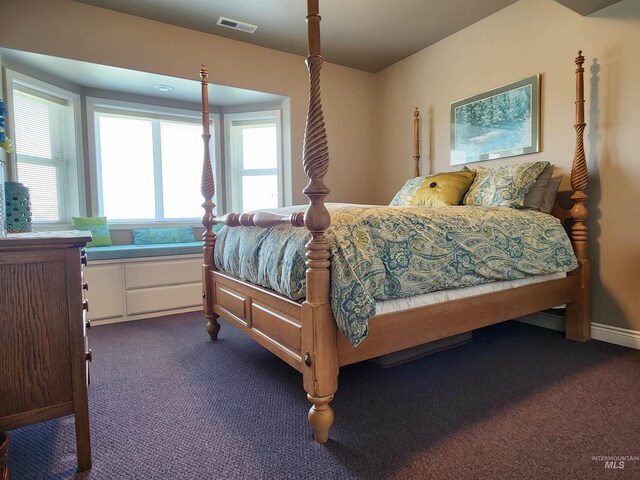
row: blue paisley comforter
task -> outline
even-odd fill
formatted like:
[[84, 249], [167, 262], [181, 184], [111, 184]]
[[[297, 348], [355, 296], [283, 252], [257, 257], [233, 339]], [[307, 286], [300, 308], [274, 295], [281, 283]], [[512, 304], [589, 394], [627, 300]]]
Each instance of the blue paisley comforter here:
[[[375, 315], [377, 301], [419, 295], [434, 291], [471, 286], [489, 282], [518, 279], [526, 276], [571, 271], [578, 266], [568, 237], [559, 221], [551, 215], [532, 211], [501, 207], [460, 206], [446, 207], [401, 207], [328, 204], [333, 222], [325, 234], [331, 248], [331, 306], [339, 328], [354, 346], [358, 345], [368, 334], [368, 319]], [[279, 226], [270, 229], [252, 228], [224, 228], [219, 232], [215, 249], [215, 263], [221, 271], [273, 290], [294, 300], [305, 297], [305, 245], [311, 237], [305, 228]], [[291, 213], [306, 208], [298, 206], [279, 209], [280, 213]]]

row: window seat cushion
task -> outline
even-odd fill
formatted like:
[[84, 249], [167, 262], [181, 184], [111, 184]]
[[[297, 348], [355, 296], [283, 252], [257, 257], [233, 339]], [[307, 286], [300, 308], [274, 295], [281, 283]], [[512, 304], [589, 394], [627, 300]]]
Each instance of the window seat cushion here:
[[97, 260], [120, 259], [160, 256], [166, 256], [202, 253], [203, 244], [200, 240], [199, 242], [178, 243], [137, 245], [130, 244], [126, 245], [117, 245], [102, 247], [87, 247], [86, 250], [88, 260]]

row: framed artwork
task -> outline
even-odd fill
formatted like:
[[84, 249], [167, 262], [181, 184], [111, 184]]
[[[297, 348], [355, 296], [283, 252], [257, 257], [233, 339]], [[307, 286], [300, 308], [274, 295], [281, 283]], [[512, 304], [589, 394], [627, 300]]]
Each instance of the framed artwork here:
[[451, 166], [538, 152], [540, 151], [539, 127], [540, 119], [540, 74], [455, 102], [451, 104], [451, 149], [450, 160]]

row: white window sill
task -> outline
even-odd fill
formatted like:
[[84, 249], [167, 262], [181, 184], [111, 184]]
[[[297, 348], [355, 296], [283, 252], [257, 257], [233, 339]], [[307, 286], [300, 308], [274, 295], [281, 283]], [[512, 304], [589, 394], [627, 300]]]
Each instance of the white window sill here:
[[186, 227], [202, 227], [201, 221], [191, 220], [184, 221], [159, 221], [137, 222], [124, 222], [108, 221], [109, 230], [125, 230], [145, 228], [163, 228]]
[[[108, 226], [110, 230], [127, 230], [145, 228], [163, 228], [186, 227], [191, 227], [198, 228], [203, 226], [199, 220], [186, 220], [184, 221], [160, 221], [138, 222], [114, 222], [108, 221]], [[74, 230], [73, 224], [67, 223], [56, 223], [46, 224], [41, 223], [37, 224], [33, 224], [32, 230], [37, 232], [48, 231]]]

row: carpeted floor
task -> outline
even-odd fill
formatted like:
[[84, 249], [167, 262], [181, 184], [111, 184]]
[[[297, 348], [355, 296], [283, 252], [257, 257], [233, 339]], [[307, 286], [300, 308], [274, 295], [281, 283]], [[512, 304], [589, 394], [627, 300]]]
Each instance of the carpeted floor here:
[[10, 466], [12, 480], [67, 479], [341, 479], [352, 478], [375, 479], [541, 479], [640, 478], [640, 460], [625, 460], [624, 469], [605, 469], [605, 462], [591, 456], [640, 456], [640, 352], [596, 341], [581, 344], [565, 340], [560, 333], [511, 321], [475, 332], [473, 343], [390, 369], [377, 369], [365, 363], [341, 368], [340, 387], [333, 404], [336, 415], [331, 441], [324, 446], [313, 443], [306, 419], [308, 406], [300, 374], [223, 322], [219, 342], [209, 343], [200, 314], [184, 315], [97, 327], [91, 331], [91, 346], [94, 353], [90, 391], [91, 426], [94, 465], [91, 473], [76, 475], [73, 420], [66, 418], [11, 431]]

